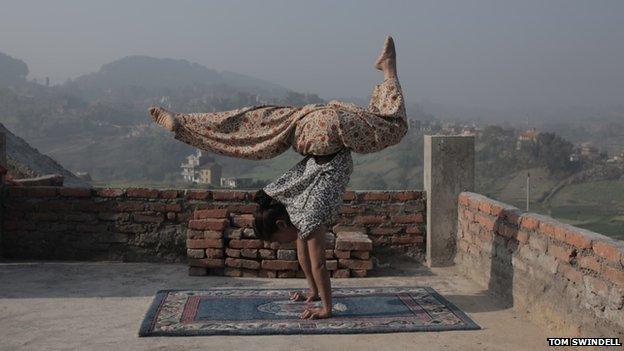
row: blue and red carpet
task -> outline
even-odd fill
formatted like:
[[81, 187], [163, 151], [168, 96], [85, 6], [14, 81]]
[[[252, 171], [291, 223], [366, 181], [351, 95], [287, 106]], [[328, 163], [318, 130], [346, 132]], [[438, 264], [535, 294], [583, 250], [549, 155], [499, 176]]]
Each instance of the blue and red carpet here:
[[[302, 320], [297, 317], [307, 305], [303, 302], [290, 302], [288, 293], [293, 289], [265, 289], [225, 288], [201, 290], [164, 290], [158, 292], [142, 324], [139, 335], [146, 336], [248, 335], [273, 334], [338, 334], [460, 330], [480, 329], [480, 327], [455, 306], [429, 287], [368, 287], [366, 288], [336, 288], [332, 290], [334, 306], [332, 318], [317, 320]], [[313, 304], [320, 306], [320, 301]]]

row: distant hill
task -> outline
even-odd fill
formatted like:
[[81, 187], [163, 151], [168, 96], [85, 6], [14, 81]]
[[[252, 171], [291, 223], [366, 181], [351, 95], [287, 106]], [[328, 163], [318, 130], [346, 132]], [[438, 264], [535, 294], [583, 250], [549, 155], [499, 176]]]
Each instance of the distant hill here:
[[261, 95], [271, 98], [283, 97], [289, 91], [280, 85], [245, 75], [228, 71], [220, 72], [186, 60], [165, 58], [157, 58], [146, 56], [128, 56], [102, 66], [99, 71], [81, 76], [64, 84], [75, 93], [89, 100], [96, 98], [111, 90], [126, 89], [134, 87], [145, 91], [147, 95], [162, 95], [169, 92], [190, 87], [219, 87], [224, 85], [243, 92]]

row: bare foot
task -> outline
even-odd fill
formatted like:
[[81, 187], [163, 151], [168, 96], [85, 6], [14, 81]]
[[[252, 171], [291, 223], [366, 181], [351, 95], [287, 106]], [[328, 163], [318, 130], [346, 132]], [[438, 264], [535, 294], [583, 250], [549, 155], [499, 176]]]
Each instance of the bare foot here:
[[318, 294], [313, 294], [311, 293], [305, 294], [302, 292], [296, 291], [298, 292], [291, 292], [290, 295], [290, 300], [293, 301], [300, 301], [311, 302], [320, 300]]
[[160, 125], [167, 130], [173, 132], [177, 130], [179, 126], [179, 122], [173, 113], [164, 109], [160, 107], [156, 107], [152, 106], [148, 110], [150, 114], [156, 123]]
[[324, 308], [319, 308], [305, 309], [303, 313], [298, 317], [301, 319], [321, 319], [330, 318], [332, 315], [331, 311], [323, 307]]
[[396, 77], [396, 53], [393, 38], [387, 35], [384, 46], [380, 55], [375, 62], [375, 68], [379, 70], [383, 71], [386, 78], [391, 77]]

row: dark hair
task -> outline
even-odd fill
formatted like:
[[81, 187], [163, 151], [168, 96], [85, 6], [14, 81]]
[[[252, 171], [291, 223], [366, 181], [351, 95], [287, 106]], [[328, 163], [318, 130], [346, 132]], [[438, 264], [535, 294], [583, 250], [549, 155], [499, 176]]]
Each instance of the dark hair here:
[[254, 194], [253, 201], [259, 205], [254, 214], [254, 221], [253, 228], [257, 237], [266, 241], [271, 241], [270, 239], [271, 235], [279, 229], [276, 223], [277, 220], [281, 219], [286, 221], [290, 226], [292, 223], [284, 205], [280, 202], [274, 199], [261, 189]]

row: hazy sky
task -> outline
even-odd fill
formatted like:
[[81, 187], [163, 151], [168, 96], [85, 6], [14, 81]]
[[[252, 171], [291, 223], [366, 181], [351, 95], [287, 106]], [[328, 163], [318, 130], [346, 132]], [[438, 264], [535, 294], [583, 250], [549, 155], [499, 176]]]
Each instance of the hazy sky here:
[[325, 98], [354, 96], [365, 97], [382, 76], [371, 67], [387, 33], [393, 35], [397, 46], [399, 75], [409, 103], [427, 100], [438, 103], [490, 107], [522, 107], [538, 105], [607, 105], [624, 103], [624, 0], [542, 0], [372, 1], [267, 1], [132, 1], [61, 1], [0, 0], [0, 51], [24, 60], [29, 66], [32, 78], [49, 76], [55, 81], [98, 70], [101, 65], [124, 56], [140, 54], [160, 57], [183, 58], [215, 69], [239, 72], [276, 82], [292, 89], [317, 93]]

